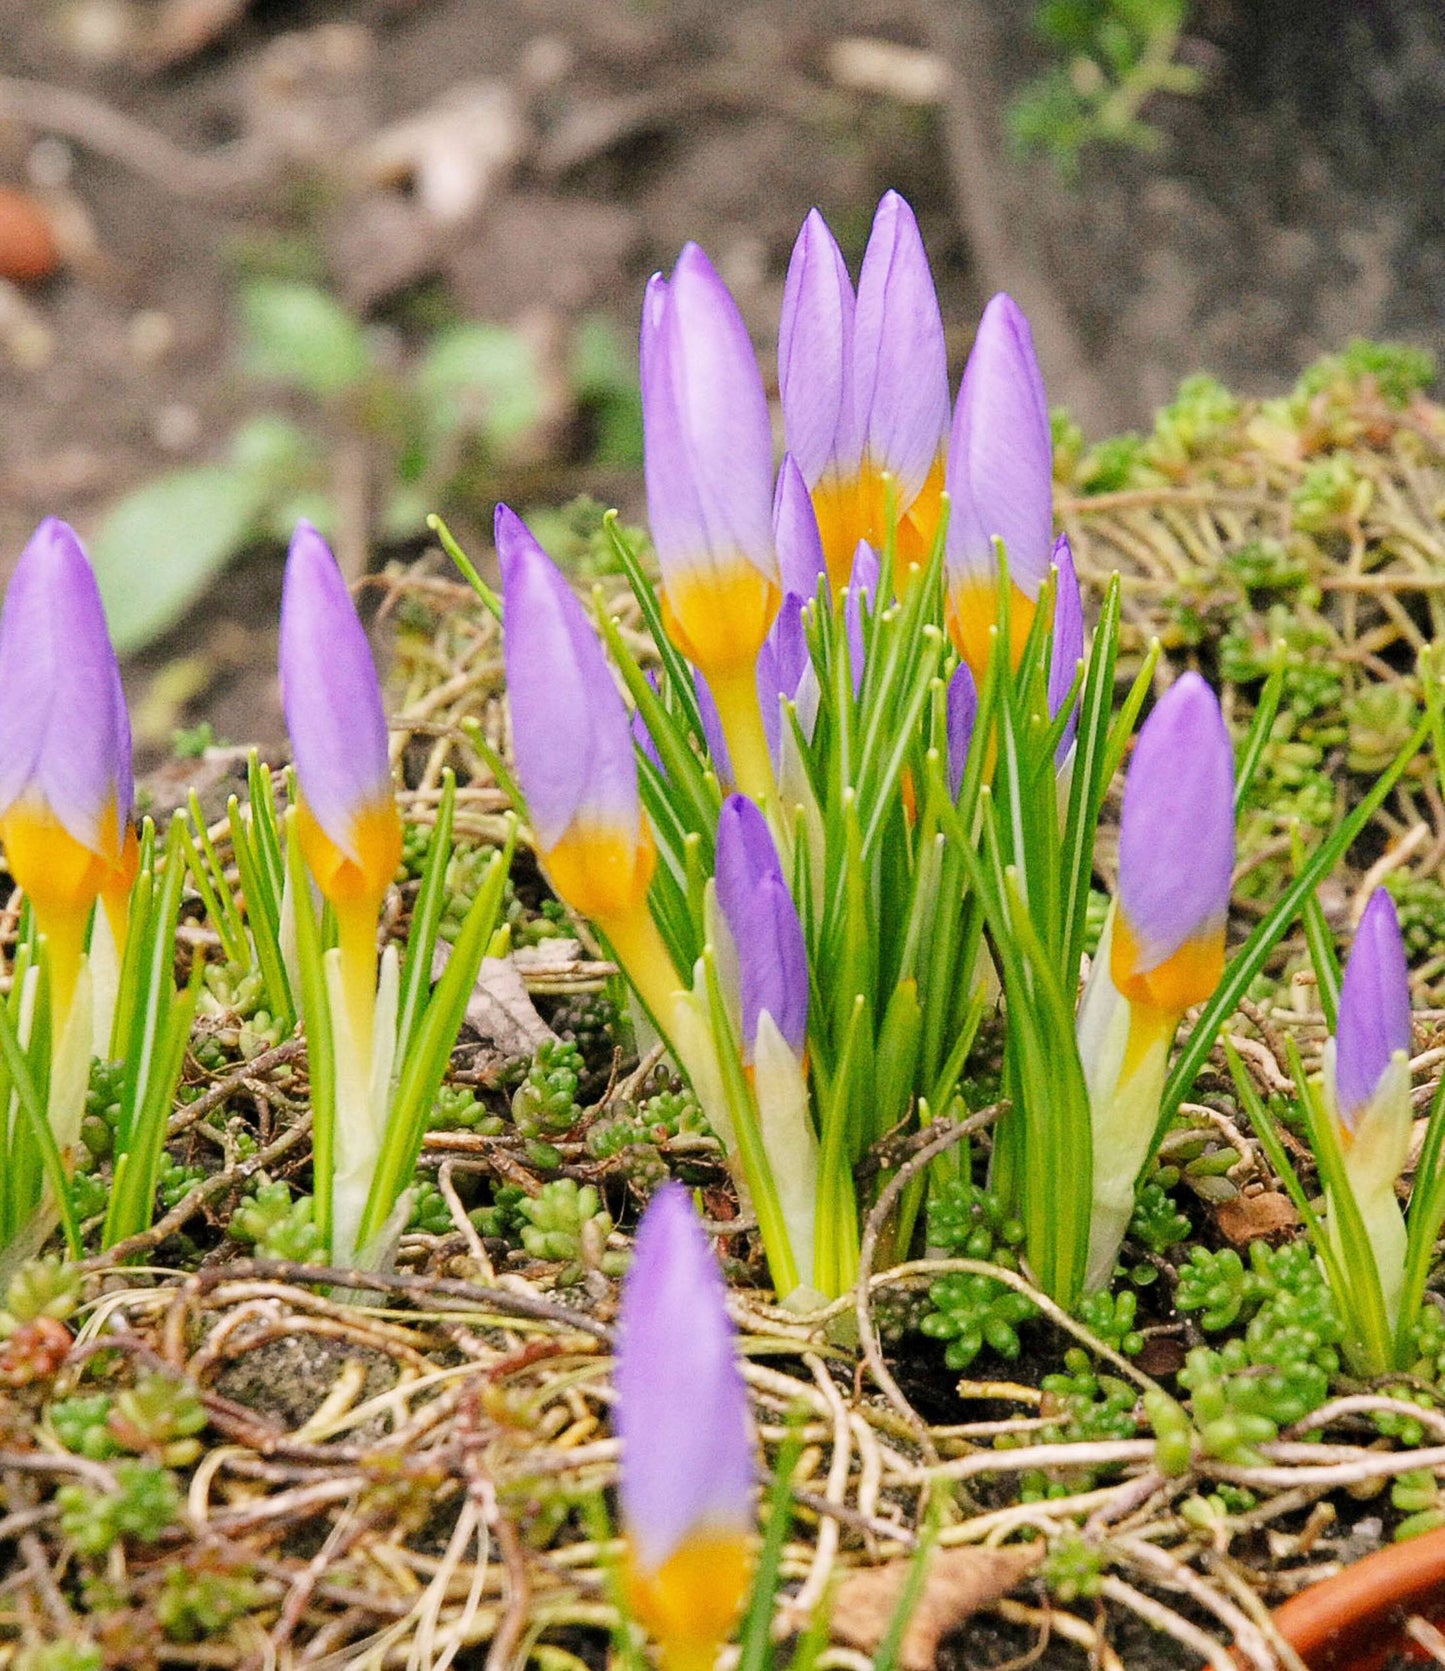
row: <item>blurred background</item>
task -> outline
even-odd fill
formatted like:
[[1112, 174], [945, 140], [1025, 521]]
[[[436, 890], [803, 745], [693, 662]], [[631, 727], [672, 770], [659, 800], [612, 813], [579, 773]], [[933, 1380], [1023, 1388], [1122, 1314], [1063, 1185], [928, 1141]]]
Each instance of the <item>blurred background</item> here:
[[92, 545], [152, 756], [204, 715], [181, 749], [280, 735], [272, 658], [283, 539], [299, 514], [320, 523], [352, 575], [426, 550], [425, 513], [436, 509], [480, 555], [496, 497], [541, 509], [554, 546], [583, 536], [603, 504], [641, 515], [635, 337], [643, 281], [692, 237], [708, 248], [750, 319], [768, 377], [787, 256], [804, 213], [817, 203], [855, 264], [880, 191], [894, 185], [913, 201], [931, 252], [957, 371], [986, 297], [1007, 287], [1030, 313], [1050, 392], [1092, 439], [1142, 425], [1187, 374], [1206, 369], [1244, 395], [1282, 392], [1313, 359], [1361, 335], [1439, 349], [1445, 318], [1445, 7], [1434, 0], [775, 0], [0, 0], [0, 574], [42, 514], [66, 516]]

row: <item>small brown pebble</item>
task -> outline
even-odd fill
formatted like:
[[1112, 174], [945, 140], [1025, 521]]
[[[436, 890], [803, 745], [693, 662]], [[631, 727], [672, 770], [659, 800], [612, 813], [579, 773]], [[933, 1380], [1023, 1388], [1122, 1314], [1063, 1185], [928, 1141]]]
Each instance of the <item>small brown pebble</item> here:
[[17, 188], [0, 185], [0, 278], [23, 284], [39, 283], [52, 275], [60, 264], [59, 246], [48, 214], [34, 198]]

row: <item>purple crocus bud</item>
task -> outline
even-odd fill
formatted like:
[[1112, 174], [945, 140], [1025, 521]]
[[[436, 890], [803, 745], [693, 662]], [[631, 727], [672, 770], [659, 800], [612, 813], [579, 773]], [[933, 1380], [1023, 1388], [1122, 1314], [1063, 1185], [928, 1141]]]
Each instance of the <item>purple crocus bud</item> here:
[[[759, 701], [770, 754], [774, 761], [778, 760], [782, 732], [781, 701], [801, 701], [803, 684], [813, 670], [804, 621], [805, 599], [792, 593], [785, 597], [772, 630], [759, 655], [757, 673]], [[812, 714], [806, 717], [805, 730], [811, 731]]]
[[[641, 708], [634, 710], [631, 717], [631, 728], [633, 739], [637, 747], [660, 773], [665, 771], [655, 742], [643, 716]], [[656, 694], [661, 689], [657, 669], [648, 669], [645, 676], [649, 685]]]
[[845, 627], [848, 639], [851, 681], [855, 697], [861, 692], [865, 663], [865, 650], [862, 612], [865, 601], [870, 611], [874, 608], [880, 574], [880, 567], [877, 555], [866, 541], [860, 541], [855, 553], [845, 601]]
[[949, 398], [946, 342], [941, 314], [923, 242], [912, 209], [896, 191], [889, 190], [878, 205], [859, 278], [854, 329], [854, 389], [857, 409], [864, 427], [864, 453], [877, 470], [886, 470], [894, 479], [900, 513], [912, 507], [941, 457], [949, 427]]
[[[1066, 534], [1060, 534], [1054, 546], [1053, 562], [1058, 574], [1055, 603], [1048, 690], [1050, 717], [1056, 717], [1073, 685], [1083, 653], [1084, 626], [1081, 595], [1070, 544]], [[1075, 703], [1056, 749], [1056, 762], [1062, 766], [1077, 733], [1078, 707]]]
[[854, 292], [843, 257], [819, 210], [810, 210], [793, 248], [786, 279], [778, 339], [778, 373], [787, 447], [809, 489], [814, 491], [827, 476], [854, 478], [861, 462], [863, 438], [854, 416], [853, 380]]
[[1210, 996], [1221, 976], [1234, 855], [1233, 752], [1216, 696], [1197, 673], [1183, 675], [1156, 705], [1140, 732], [1126, 779], [1121, 819], [1117, 911], [1112, 940], [1111, 971], [1115, 986], [1129, 1001], [1175, 1016]]
[[[721, 784], [731, 784], [731, 765], [718, 711], [710, 690], [701, 674], [694, 669], [693, 681], [702, 729], [702, 741], [705, 753]], [[659, 772], [667, 775], [657, 746], [639, 708], [632, 712], [631, 729], [635, 744]], [[660, 689], [658, 670], [649, 669], [644, 676], [655, 693]]]
[[500, 504], [496, 513], [496, 541], [504, 587], [504, 654], [516, 770], [541, 859], [555, 891], [578, 912], [599, 922], [611, 933], [643, 905], [653, 870], [654, 848], [641, 810], [630, 722], [598, 641], [572, 588], [514, 511]]
[[732, 297], [701, 248], [687, 244], [669, 282], [654, 276], [644, 300], [641, 353], [645, 469], [650, 525], [659, 560], [668, 631], [681, 650], [708, 677], [721, 704], [723, 683], [752, 679], [757, 655], [782, 596], [772, 534], [772, 438], [766, 398], [748, 332]]
[[667, 1181], [654, 1195], [642, 1219], [622, 1291], [615, 1372], [614, 1425], [621, 1442], [620, 1507], [627, 1548], [627, 1584], [634, 1610], [662, 1647], [665, 1663], [681, 1668], [709, 1665], [733, 1624], [746, 1591], [754, 1517], [754, 1462], [746, 1396], [732, 1327], [725, 1308], [725, 1283], [685, 1189]]
[[895, 550], [904, 566], [922, 562], [931, 549], [941, 511], [942, 457], [948, 425], [947, 356], [941, 316], [917, 224], [905, 200], [889, 191], [876, 212], [855, 298], [842, 255], [816, 208], [810, 213], [795, 244], [787, 278], [779, 340], [779, 380], [787, 441], [813, 498], [830, 579], [841, 588], [860, 538], [882, 551], [889, 540], [889, 501], [892, 496]]
[[0, 830], [10, 871], [32, 902], [40, 928], [51, 939], [52, 955], [67, 966], [57, 977], [69, 990], [78, 967], [85, 921], [102, 890], [127, 892], [135, 873], [135, 847], [129, 824], [131, 797], [130, 733], [118, 668], [93, 572], [74, 530], [54, 517], [42, 521], [26, 546], [13, 573], [0, 616], [0, 680], [8, 697], [0, 711]]
[[402, 832], [391, 781], [386, 722], [380, 686], [367, 638], [332, 552], [311, 523], [301, 521], [291, 541], [284, 579], [280, 634], [280, 668], [284, 708], [303, 802], [299, 831], [307, 863], [324, 897], [337, 908], [353, 906], [374, 914], [400, 863]]
[[1409, 1055], [1412, 1037], [1408, 968], [1394, 903], [1385, 888], [1377, 888], [1363, 912], [1346, 967], [1339, 998], [1335, 1053], [1335, 1083], [1339, 1117], [1352, 1131], [1374, 1096], [1384, 1074], [1398, 1051]]
[[799, 467], [791, 454], [785, 453], [777, 480], [773, 512], [774, 537], [784, 594], [794, 594], [808, 601], [816, 596], [819, 579], [826, 576], [827, 571], [813, 502]]
[[729, 795], [720, 812], [716, 849], [715, 887], [718, 906], [736, 950], [739, 967], [743, 1062], [753, 1062], [760, 1020], [766, 1014], [799, 1060], [805, 1048], [808, 1007], [808, 969], [801, 925], [764, 817], [755, 804], [742, 794]]
[[703, 735], [702, 739], [708, 757], [720, 784], [730, 787], [734, 781], [730, 756], [720, 714], [710, 687], [701, 673], [694, 670], [694, 686]]
[[950, 625], [957, 647], [980, 680], [987, 665], [991, 631], [998, 619], [995, 537], [1004, 542], [1012, 591], [1010, 602], [1010, 652], [1016, 664], [1028, 634], [1036, 602], [1052, 558], [1052, 442], [1045, 391], [1026, 317], [1008, 295], [998, 294], [987, 304], [964, 372], [953, 419], [945, 483], [951, 505], [946, 541], [950, 594]]
[[977, 685], [967, 663], [960, 661], [947, 685], [945, 710], [948, 778], [951, 796], [956, 800], [960, 792], [976, 721], [978, 705]]

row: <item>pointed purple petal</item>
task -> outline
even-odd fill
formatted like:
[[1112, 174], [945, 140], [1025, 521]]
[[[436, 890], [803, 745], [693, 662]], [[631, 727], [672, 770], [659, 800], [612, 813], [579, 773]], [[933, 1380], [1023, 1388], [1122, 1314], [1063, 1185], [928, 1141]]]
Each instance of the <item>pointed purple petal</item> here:
[[945, 482], [951, 504], [947, 535], [947, 561], [955, 582], [989, 578], [995, 571], [993, 537], [1004, 539], [1011, 581], [1028, 597], [1036, 598], [1046, 576], [1052, 552], [1052, 442], [1046, 398], [1027, 320], [1009, 296], [999, 293], [986, 307], [963, 375], [949, 445]]
[[670, 572], [745, 560], [771, 579], [777, 575], [772, 536], [772, 439], [767, 404], [754, 351], [737, 305], [700, 247], [689, 243], [680, 255], [670, 282], [651, 286], [645, 304], [642, 354], [645, 470], [651, 528], [665, 582]]
[[860, 273], [854, 331], [855, 402], [865, 428], [865, 448], [875, 468], [889, 471], [897, 480], [899, 506], [906, 509], [917, 496], [944, 443], [949, 424], [947, 357], [943, 324], [923, 242], [912, 210], [900, 195], [890, 190], [880, 201]]
[[784, 1039], [800, 1058], [805, 1045], [808, 1002], [808, 970], [802, 929], [763, 815], [747, 797], [735, 793], [724, 802], [718, 825], [715, 879], [717, 902], [737, 950], [740, 975], [744, 1061], [751, 1061], [759, 1016], [768, 1012]]
[[335, 846], [357, 860], [353, 823], [358, 813], [391, 791], [386, 722], [378, 677], [366, 634], [330, 548], [309, 522], [301, 521], [292, 536], [284, 578], [280, 636], [280, 668], [284, 709], [300, 786], [311, 813]]
[[867, 542], [860, 540], [854, 556], [845, 603], [845, 626], [848, 638], [851, 680], [855, 698], [861, 690], [865, 667], [865, 651], [862, 613], [865, 600], [870, 611], [874, 608], [880, 574], [879, 558]]
[[745, 1389], [737, 1359], [733, 1328], [725, 1310], [725, 1285], [685, 1189], [673, 1181], [657, 1190], [643, 1217], [622, 1293], [615, 1374], [614, 1424], [622, 1445], [620, 1497], [624, 1526], [643, 1573], [655, 1573], [691, 1534], [722, 1531], [746, 1534], [753, 1522], [753, 1457]]
[[700, 672], [694, 670], [694, 686], [703, 733], [702, 741], [719, 782], [725, 789], [731, 788], [734, 780], [730, 756], [717, 705], [707, 681]]
[[779, 704], [781, 700], [796, 701], [800, 684], [811, 662], [803, 616], [806, 600], [793, 593], [784, 597], [772, 629], [759, 654], [757, 669], [757, 685], [762, 716], [771, 754], [776, 763], [781, 736], [782, 720]]
[[857, 472], [863, 441], [855, 419], [852, 371], [855, 302], [852, 285], [841, 252], [817, 208], [809, 213], [795, 243], [788, 269], [779, 331], [778, 370], [786, 443], [810, 489], [829, 471], [849, 476]]
[[[1051, 717], [1056, 717], [1074, 682], [1084, 648], [1084, 627], [1081, 595], [1070, 544], [1065, 534], [1060, 534], [1054, 546], [1053, 561], [1058, 573], [1049, 677], [1048, 700]], [[1076, 703], [1065, 726], [1056, 751], [1056, 761], [1061, 764], [1074, 740], [1078, 722], [1078, 707]]]
[[[652, 735], [639, 708], [634, 710], [631, 717], [631, 730], [634, 741], [637, 746], [659, 772], [664, 771], [661, 759]], [[655, 693], [659, 690], [659, 678], [656, 669], [649, 669], [646, 674], [647, 681]]]
[[777, 480], [773, 512], [774, 537], [783, 591], [809, 600], [816, 596], [819, 579], [826, 577], [827, 571], [817, 519], [808, 487], [792, 454], [785, 453]]
[[[52, 516], [41, 523], [28, 542], [11, 579], [0, 618], [0, 684], [7, 696], [0, 708], [0, 811], [29, 796], [45, 804], [75, 841], [92, 850], [105, 851], [120, 832], [101, 823], [113, 795], [119, 811], [128, 812], [128, 735], [116, 659], [108, 637], [101, 598], [89, 563], [72, 528]], [[127, 782], [118, 781], [123, 761], [127, 769]]]
[[1228, 912], [1234, 855], [1233, 752], [1216, 696], [1197, 672], [1184, 674], [1156, 705], [1138, 736], [1124, 789], [1119, 848], [1119, 903], [1140, 945], [1139, 969], [1146, 972], [1158, 966], [1189, 940], [1221, 924]]
[[978, 698], [976, 682], [967, 664], [960, 661], [951, 677], [946, 692], [946, 719], [948, 780], [951, 794], [956, 801], [961, 788], [977, 716]]
[[1377, 888], [1363, 913], [1346, 966], [1339, 999], [1335, 1065], [1337, 1095], [1341, 1117], [1352, 1127], [1373, 1095], [1396, 1050], [1409, 1054], [1412, 1038], [1408, 968], [1394, 903], [1385, 888]]
[[516, 768], [534, 833], [543, 852], [550, 851], [578, 820], [634, 834], [640, 822], [636, 764], [628, 715], [598, 641], [573, 590], [518, 516], [503, 504], [496, 511], [496, 541], [504, 586], [504, 655]]

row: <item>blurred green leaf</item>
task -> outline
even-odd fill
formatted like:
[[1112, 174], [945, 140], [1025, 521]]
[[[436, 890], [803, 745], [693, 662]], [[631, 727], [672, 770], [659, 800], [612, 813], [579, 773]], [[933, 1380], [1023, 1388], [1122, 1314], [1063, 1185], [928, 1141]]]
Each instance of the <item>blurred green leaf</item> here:
[[123, 655], [142, 648], [174, 623], [228, 561], [256, 536], [268, 495], [268, 483], [257, 473], [217, 464], [188, 468], [155, 479], [122, 498], [112, 509], [90, 547], [115, 649]]
[[296, 386], [322, 399], [337, 396], [362, 381], [372, 371], [372, 359], [362, 327], [331, 297], [313, 285], [289, 280], [261, 279], [245, 287], [240, 302], [245, 338], [245, 363], [254, 375]]
[[316, 468], [319, 461], [319, 452], [314, 435], [289, 420], [276, 414], [264, 413], [246, 421], [233, 432], [230, 447], [230, 459], [238, 468], [271, 481], [280, 486], [300, 480]]
[[312, 523], [326, 540], [334, 541], [336, 534], [336, 514], [333, 498], [321, 488], [302, 485], [284, 497], [267, 505], [262, 531], [283, 545], [288, 544], [298, 522], [303, 519]]
[[521, 439], [536, 426], [542, 415], [542, 376], [531, 346], [516, 331], [490, 324], [463, 324], [439, 332], [418, 367], [416, 390], [426, 406], [431, 424], [441, 435], [470, 429], [502, 450]]
[[578, 400], [592, 415], [595, 428], [592, 451], [594, 462], [625, 468], [642, 467], [642, 411], [635, 352], [608, 317], [593, 314], [580, 321], [573, 346], [572, 379]]

